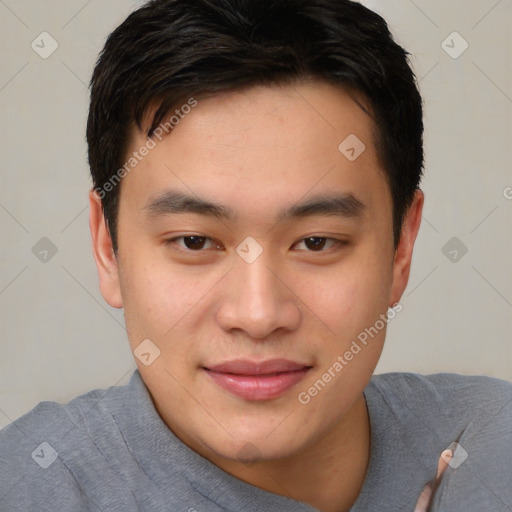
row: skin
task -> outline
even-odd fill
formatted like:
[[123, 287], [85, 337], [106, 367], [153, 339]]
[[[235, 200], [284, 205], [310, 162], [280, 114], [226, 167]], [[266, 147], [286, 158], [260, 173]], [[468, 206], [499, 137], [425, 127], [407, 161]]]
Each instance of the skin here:
[[453, 452], [448, 449], [442, 452], [438, 462], [438, 466], [435, 478], [430, 482], [427, 483], [419, 497], [417, 504], [416, 504], [414, 512], [428, 512], [428, 508], [432, 501], [435, 492], [441, 481], [443, 475], [453, 457]]
[[[160, 349], [160, 355], [149, 367], [135, 359], [162, 420], [184, 443], [229, 473], [263, 489], [309, 503], [324, 512], [347, 511], [358, 496], [366, 473], [370, 449], [370, 425], [363, 392], [379, 359], [385, 338], [385, 327], [306, 405], [299, 403], [298, 394], [309, 389], [349, 347], [358, 334], [375, 323], [401, 297], [408, 280], [414, 243], [421, 221], [424, 194], [418, 189], [402, 228], [401, 240], [395, 252], [392, 236], [392, 203], [390, 191], [376, 154], [372, 136], [373, 122], [346, 92], [318, 80], [279, 87], [258, 87], [204, 98], [121, 182], [117, 256], [113, 252], [98, 196], [90, 192], [90, 226], [101, 291], [108, 305], [124, 309], [131, 350], [148, 338]], [[218, 387], [201, 367], [238, 358], [257, 360], [284, 358], [313, 366], [303, 380], [277, 398], [260, 401], [245, 400]], [[316, 194], [350, 193], [366, 205], [363, 214], [358, 218], [320, 215], [276, 221], [277, 213]], [[236, 215], [231, 220], [186, 213], [149, 216], [144, 209], [148, 202], [169, 188], [230, 207]], [[337, 148], [350, 133], [365, 143], [366, 150], [352, 163]], [[250, 265], [236, 253], [237, 246], [250, 235], [264, 250]], [[187, 235], [210, 237], [200, 252], [187, 249], [183, 238], [166, 245], [165, 240]], [[346, 246], [328, 242], [319, 252], [303, 241], [313, 235], [346, 241]], [[134, 129], [129, 154], [147, 141], [144, 135]]]

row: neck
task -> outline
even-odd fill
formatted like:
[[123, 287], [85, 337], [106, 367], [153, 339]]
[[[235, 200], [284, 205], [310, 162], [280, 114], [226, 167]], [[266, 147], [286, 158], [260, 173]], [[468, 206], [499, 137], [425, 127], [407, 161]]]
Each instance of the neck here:
[[360, 493], [365, 477], [370, 455], [370, 424], [365, 400], [362, 394], [342, 419], [325, 435], [303, 451], [289, 458], [269, 461], [261, 461], [251, 467], [227, 459], [207, 457], [215, 464], [225, 471], [248, 483], [268, 491], [307, 503], [324, 512], [344, 512], [349, 510]]

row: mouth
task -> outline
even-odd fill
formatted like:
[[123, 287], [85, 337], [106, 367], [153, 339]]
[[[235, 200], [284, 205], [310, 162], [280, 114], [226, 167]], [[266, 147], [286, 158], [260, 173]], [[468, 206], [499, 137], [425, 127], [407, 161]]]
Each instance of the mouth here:
[[211, 366], [202, 368], [217, 386], [245, 400], [254, 401], [270, 400], [280, 396], [303, 379], [312, 367], [312, 366], [284, 359], [273, 359], [260, 362], [256, 362], [248, 360], [234, 360]]

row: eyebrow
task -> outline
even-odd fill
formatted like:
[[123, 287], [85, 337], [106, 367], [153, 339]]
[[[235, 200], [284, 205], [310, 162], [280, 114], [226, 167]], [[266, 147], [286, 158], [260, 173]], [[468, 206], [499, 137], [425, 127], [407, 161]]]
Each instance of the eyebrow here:
[[[234, 210], [227, 206], [220, 203], [215, 203], [199, 197], [175, 191], [168, 191], [147, 202], [141, 211], [149, 217], [164, 216], [162, 215], [190, 213], [222, 219], [231, 220], [236, 217]], [[319, 215], [330, 216], [336, 216], [344, 218], [361, 218], [367, 208], [364, 203], [350, 193], [341, 193], [337, 194], [327, 194], [317, 195], [283, 210], [277, 215], [277, 222], [294, 218], [302, 218]]]

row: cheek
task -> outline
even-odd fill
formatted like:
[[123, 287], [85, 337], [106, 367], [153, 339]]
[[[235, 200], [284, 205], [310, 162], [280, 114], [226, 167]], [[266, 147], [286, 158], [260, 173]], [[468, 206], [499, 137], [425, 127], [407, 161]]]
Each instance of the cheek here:
[[381, 263], [360, 256], [359, 262], [341, 267], [336, 271], [332, 273], [327, 283], [315, 288], [312, 282], [310, 289], [317, 290], [309, 297], [308, 302], [312, 305], [311, 309], [325, 322], [334, 333], [343, 337], [356, 335], [361, 330], [373, 324], [380, 314], [387, 310], [390, 288], [390, 280]]
[[154, 340], [163, 352], [177, 349], [175, 339], [179, 338], [181, 347], [184, 338], [189, 336], [191, 326], [198, 315], [205, 317], [204, 305], [206, 302], [204, 298], [219, 279], [219, 272], [211, 270], [207, 271], [192, 267], [188, 269], [178, 268], [163, 257], [158, 259], [152, 254], [146, 255], [143, 250], [134, 252], [123, 261], [122, 286], [126, 324], [131, 344], [137, 344], [142, 339], [148, 338]]
[[156, 263], [148, 266], [147, 261], [152, 258], [145, 258], [143, 253], [133, 253], [123, 260], [121, 279], [121, 284], [127, 328], [134, 343], [140, 338], [160, 339], [176, 322], [180, 314], [180, 308], [184, 307], [180, 292], [183, 288], [183, 282], [179, 282], [175, 275], [171, 280], [168, 272], [164, 272], [163, 266]]

